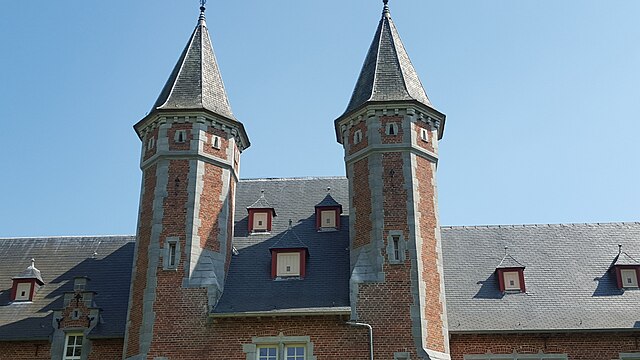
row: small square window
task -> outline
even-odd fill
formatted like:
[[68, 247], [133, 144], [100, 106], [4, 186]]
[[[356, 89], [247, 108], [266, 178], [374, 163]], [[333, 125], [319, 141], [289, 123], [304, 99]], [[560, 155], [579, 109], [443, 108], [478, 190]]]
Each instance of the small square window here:
[[268, 231], [267, 225], [268, 221], [268, 218], [269, 214], [265, 212], [259, 212], [253, 214], [253, 226], [252, 230], [254, 231], [263, 232]]
[[296, 276], [300, 276], [300, 253], [296, 252], [297, 253], [278, 253], [276, 258], [277, 262], [277, 271], [276, 276], [281, 277]]
[[305, 358], [305, 347], [303, 346], [286, 346], [285, 351], [286, 355], [285, 360], [304, 360]]
[[273, 346], [265, 346], [263, 347], [259, 347], [257, 353], [257, 359], [260, 360], [277, 360], [277, 347]]
[[637, 274], [635, 269], [621, 269], [620, 271], [622, 279], [622, 284], [623, 288], [638, 288], [638, 283]]
[[67, 334], [65, 344], [64, 355], [63, 360], [80, 360], [82, 357], [82, 352], [83, 334]]
[[509, 271], [504, 273], [503, 277], [504, 275], [505, 290], [521, 290], [520, 283], [519, 273], [516, 271]]
[[320, 221], [322, 229], [323, 228], [335, 228], [337, 227], [336, 222], [336, 211], [334, 210], [322, 210], [324, 211], [320, 211], [321, 221]]
[[16, 289], [16, 294], [15, 301], [27, 301], [31, 300], [30, 297], [31, 288], [32, 284], [30, 283], [18, 283]]

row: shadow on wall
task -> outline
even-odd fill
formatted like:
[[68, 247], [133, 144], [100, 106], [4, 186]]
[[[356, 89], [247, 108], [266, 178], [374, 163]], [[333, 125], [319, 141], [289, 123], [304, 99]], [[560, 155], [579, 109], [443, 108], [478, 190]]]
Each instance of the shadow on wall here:
[[479, 299], [501, 299], [504, 297], [504, 293], [502, 293], [498, 287], [497, 276], [494, 271], [486, 280], [476, 282], [481, 286], [477, 293], [472, 297]]

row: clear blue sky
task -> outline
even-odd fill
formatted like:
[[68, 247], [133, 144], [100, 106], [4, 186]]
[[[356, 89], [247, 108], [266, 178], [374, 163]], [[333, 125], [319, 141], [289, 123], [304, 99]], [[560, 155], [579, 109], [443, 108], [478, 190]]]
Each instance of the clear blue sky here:
[[[439, 199], [442, 224], [449, 225], [640, 221], [640, 25], [640, 1], [558, 0], [520, 1], [506, 0], [464, 1], [390, 0], [392, 15], [412, 60], [434, 105], [448, 116], [446, 132], [440, 146]], [[147, 113], [161, 89], [197, 21], [198, 1], [67, 0], [63, 1], [3, 1], [0, 5], [0, 110], [0, 236], [135, 234], [140, 183], [139, 156], [140, 144], [131, 126]], [[345, 109], [380, 16], [383, 1], [209, 0], [206, 18], [234, 113], [246, 126], [253, 145], [242, 155], [242, 178], [344, 175], [342, 147], [335, 141], [332, 122]]]

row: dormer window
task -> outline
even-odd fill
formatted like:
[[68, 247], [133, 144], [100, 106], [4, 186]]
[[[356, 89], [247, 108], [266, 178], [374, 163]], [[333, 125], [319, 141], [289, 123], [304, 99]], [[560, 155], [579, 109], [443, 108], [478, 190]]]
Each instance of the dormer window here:
[[327, 194], [323, 200], [315, 206], [316, 212], [316, 229], [319, 231], [335, 231], [339, 229], [340, 225], [340, 215], [342, 212], [342, 206], [330, 195], [330, 188], [327, 188]]
[[289, 221], [289, 229], [282, 234], [270, 248], [272, 259], [271, 275], [273, 279], [277, 279], [305, 278], [306, 257], [309, 255], [307, 245], [298, 237], [293, 228], [291, 219]]
[[262, 190], [260, 198], [253, 204], [247, 208], [249, 214], [248, 219], [248, 229], [250, 234], [261, 233], [267, 233], [271, 232], [273, 219], [276, 215], [275, 209], [269, 204], [265, 197], [264, 190]]
[[639, 289], [640, 269], [640, 262], [622, 250], [622, 245], [619, 245], [619, 251], [614, 261], [612, 269], [616, 276], [618, 288], [623, 289]]
[[505, 254], [502, 260], [496, 269], [496, 272], [498, 280], [498, 285], [502, 293], [522, 292], [526, 292], [524, 273], [525, 266], [523, 265], [508, 253], [508, 248], [505, 246]]
[[12, 278], [13, 284], [11, 291], [11, 301], [17, 302], [32, 301], [36, 291], [44, 284], [39, 270], [35, 266], [35, 260], [31, 258], [31, 265], [19, 275]]

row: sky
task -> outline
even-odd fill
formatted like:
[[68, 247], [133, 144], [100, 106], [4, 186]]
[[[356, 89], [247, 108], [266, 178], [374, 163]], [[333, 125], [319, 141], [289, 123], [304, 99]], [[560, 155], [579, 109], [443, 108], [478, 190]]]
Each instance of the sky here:
[[[442, 225], [466, 225], [640, 221], [640, 51], [640, 1], [558, 0], [515, 1], [511, 0], [390, 0], [391, 14], [410, 57], [434, 106], [448, 116], [438, 164], [438, 200]], [[4, 1], [0, 3], [0, 170], [0, 237], [79, 235], [135, 234], [141, 175], [139, 167], [140, 142], [131, 126], [147, 114], [164, 84], [196, 24], [199, 12], [197, 0], [69, 1]], [[207, 22], [233, 112], [245, 126], [253, 145], [242, 154], [241, 178], [331, 176], [344, 176], [343, 150], [334, 138], [333, 121], [346, 107], [382, 12], [382, 1], [210, 0], [207, 6]]]

